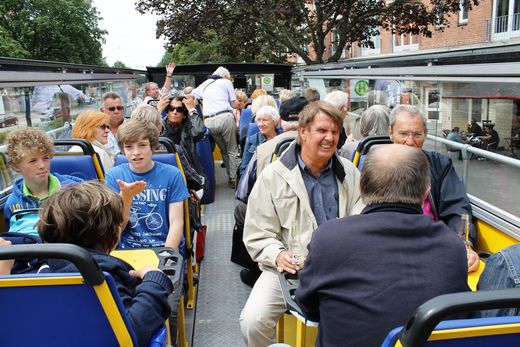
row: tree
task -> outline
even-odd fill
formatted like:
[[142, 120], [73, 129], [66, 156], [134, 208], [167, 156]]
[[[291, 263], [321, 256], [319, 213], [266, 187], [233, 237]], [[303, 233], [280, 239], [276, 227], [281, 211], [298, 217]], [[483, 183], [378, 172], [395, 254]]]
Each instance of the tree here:
[[128, 68], [123, 62], [119, 61], [115, 61], [113, 64], [113, 67], [116, 68]]
[[[461, 1], [469, 11], [480, 0], [426, 0], [422, 1], [406, 0], [397, 0], [388, 3], [384, 0], [343, 0], [257, 0], [253, 3], [245, 0], [210, 0], [206, 1], [154, 0], [137, 0], [136, 7], [141, 13], [152, 12], [162, 16], [157, 25], [157, 36], [166, 36], [168, 48], [178, 44], [187, 44], [191, 39], [204, 43], [204, 30], [213, 29], [221, 39], [233, 44], [240, 50], [246, 49], [248, 40], [253, 40], [255, 47], [266, 47], [279, 56], [285, 51], [298, 54], [307, 64], [324, 63], [328, 54], [327, 62], [334, 62], [339, 59], [344, 49], [356, 44], [366, 47], [373, 47], [372, 37], [378, 34], [380, 30], [388, 30], [396, 34], [409, 33], [431, 37], [433, 30], [441, 30], [449, 25], [449, 16], [459, 12]], [[325, 40], [333, 31], [338, 39], [334, 46], [336, 51], [330, 52]], [[237, 33], [247, 33], [244, 40], [237, 39]], [[281, 44], [285, 49], [279, 50]]]
[[[107, 32], [98, 27], [99, 13], [89, 0], [1, 0], [0, 5], [0, 27], [5, 31], [4, 35], [0, 31], [0, 48], [8, 44], [12, 47], [12, 39], [17, 43], [16, 49], [10, 49], [7, 54], [14, 57], [30, 58], [35, 59], [99, 65], [103, 62], [101, 45], [104, 41], [103, 35]], [[4, 55], [4, 49], [0, 53]]]
[[27, 58], [30, 54], [25, 50], [22, 47], [17, 41], [12, 38], [6, 30], [0, 27], [0, 51], [2, 55], [6, 57], [17, 58]]
[[199, 40], [192, 40], [184, 44], [177, 44], [169, 51], [164, 54], [159, 66], [163, 66], [172, 61], [178, 64], [193, 64], [216, 63], [239, 62], [245, 61], [252, 62], [264, 62], [268, 61], [280, 63], [284, 62], [284, 56], [277, 56], [271, 51], [258, 47], [256, 50], [240, 49], [241, 45], [231, 43], [225, 38], [220, 37], [214, 30], [209, 29], [204, 32], [204, 37]]

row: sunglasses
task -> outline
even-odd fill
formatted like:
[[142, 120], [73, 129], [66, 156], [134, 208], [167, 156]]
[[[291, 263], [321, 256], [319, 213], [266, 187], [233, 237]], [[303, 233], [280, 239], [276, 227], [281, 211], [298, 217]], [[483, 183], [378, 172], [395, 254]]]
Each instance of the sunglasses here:
[[183, 106], [168, 106], [167, 108], [167, 112], [174, 111], [181, 113], [184, 113], [185, 109], [185, 107]]
[[108, 124], [107, 124], [101, 124], [99, 128], [103, 130], [107, 130], [108, 129], [109, 131], [110, 127]]
[[122, 111], [126, 108], [123, 106], [111, 106], [113, 107], [108, 107], [107, 110], [111, 111], [109, 112], [113, 112], [117, 109], [118, 111]]

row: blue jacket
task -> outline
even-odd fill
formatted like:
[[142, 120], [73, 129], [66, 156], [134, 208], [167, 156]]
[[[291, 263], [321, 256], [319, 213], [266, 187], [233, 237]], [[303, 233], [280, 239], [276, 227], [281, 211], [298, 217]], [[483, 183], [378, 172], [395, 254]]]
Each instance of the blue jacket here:
[[[258, 132], [246, 138], [246, 141], [242, 157], [242, 161], [240, 167], [240, 177], [247, 167], [249, 162], [256, 151], [257, 146], [258, 146], [266, 141], [265, 136], [259, 132]], [[276, 128], [277, 135], [284, 131], [280, 128]]]
[[[9, 228], [10, 218], [13, 213], [20, 210], [35, 208], [40, 208], [41, 203], [46, 200], [41, 201], [35, 200], [23, 194], [23, 177], [19, 177], [13, 184], [13, 188], [12, 192], [7, 201], [4, 207], [4, 216], [5, 222], [7, 229]], [[73, 176], [67, 175], [63, 175], [56, 173], [50, 173], [58, 179], [62, 187], [75, 184], [83, 181], [83, 179]]]
[[[173, 290], [173, 286], [170, 280], [164, 273], [156, 271], [150, 271], [146, 273], [143, 280], [130, 275], [128, 271], [133, 270], [132, 266], [122, 260], [94, 250], [89, 250], [98, 264], [102, 271], [110, 273], [115, 281], [117, 290], [127, 313], [128, 318], [137, 338], [139, 346], [149, 346], [152, 337], [164, 323], [169, 316], [171, 311], [168, 301], [168, 296]], [[51, 272], [76, 272], [78, 271], [72, 263], [62, 259], [49, 259], [48, 264]]]

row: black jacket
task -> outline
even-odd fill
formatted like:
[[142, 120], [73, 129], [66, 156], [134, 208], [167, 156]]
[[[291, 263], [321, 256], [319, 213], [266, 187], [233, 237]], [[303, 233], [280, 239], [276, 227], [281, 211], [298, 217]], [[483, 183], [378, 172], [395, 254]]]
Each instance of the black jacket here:
[[367, 206], [360, 215], [350, 216], [324, 223], [314, 232], [309, 248], [309, 254], [303, 269], [299, 272], [300, 286], [296, 291], [296, 299], [303, 312], [309, 319], [320, 322], [316, 346], [379, 346], [391, 329], [405, 324], [417, 307], [426, 301], [438, 295], [468, 290], [466, 249], [462, 241], [442, 223], [433, 221], [430, 216], [422, 214], [422, 209], [417, 205], [406, 205], [387, 204]]

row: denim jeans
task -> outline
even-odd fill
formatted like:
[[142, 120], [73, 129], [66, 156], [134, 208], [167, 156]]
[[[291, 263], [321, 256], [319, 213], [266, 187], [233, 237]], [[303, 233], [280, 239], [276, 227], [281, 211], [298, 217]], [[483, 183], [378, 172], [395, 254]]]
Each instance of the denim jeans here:
[[[478, 290], [490, 290], [512, 288], [520, 288], [520, 244], [517, 244], [504, 249], [497, 253], [492, 255], [487, 261], [485, 269], [480, 278], [478, 285]], [[519, 315], [519, 308], [508, 308], [504, 309], [499, 309], [482, 311], [475, 315], [481, 317], [508, 316]]]

